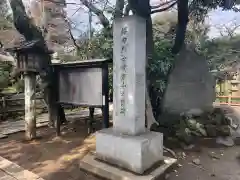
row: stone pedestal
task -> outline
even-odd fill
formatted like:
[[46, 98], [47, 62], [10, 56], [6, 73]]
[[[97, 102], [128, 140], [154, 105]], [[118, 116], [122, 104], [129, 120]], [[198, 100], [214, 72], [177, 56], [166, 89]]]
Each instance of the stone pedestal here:
[[114, 38], [113, 57], [114, 55], [113, 74], [113, 103], [114, 107], [113, 112], [113, 128], [100, 131], [96, 133], [96, 157], [108, 163], [116, 165], [124, 169], [130, 170], [135, 173], [142, 174], [156, 163], [163, 160], [163, 148], [162, 144], [163, 138], [162, 134], [154, 132], [147, 131], [145, 127], [145, 91], [146, 87], [145, 83], [146, 55], [146, 23], [144, 19], [136, 16], [131, 16], [116, 20], [115, 19], [113, 34]]
[[98, 158], [111, 164], [116, 165], [123, 168], [139, 174], [143, 174], [147, 169], [151, 167], [156, 163], [163, 159], [163, 152], [162, 145], [163, 139], [162, 134], [154, 132], [147, 132], [143, 133], [138, 136], [134, 136], [124, 135], [117, 132], [113, 129], [107, 129], [97, 132], [96, 151], [97, 158]]

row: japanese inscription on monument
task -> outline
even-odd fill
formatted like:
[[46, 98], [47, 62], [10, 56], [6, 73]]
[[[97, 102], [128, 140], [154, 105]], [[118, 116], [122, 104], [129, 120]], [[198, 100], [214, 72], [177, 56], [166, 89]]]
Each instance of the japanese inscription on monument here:
[[120, 97], [120, 114], [125, 115], [126, 111], [126, 89], [127, 83], [126, 85], [127, 71], [127, 58], [126, 53], [127, 55], [128, 37], [128, 28], [129, 27], [125, 26], [121, 29], [121, 44], [120, 49], [121, 47], [120, 56]]
[[145, 28], [145, 22], [140, 19], [139, 22], [135, 21], [133, 17], [129, 17], [123, 21], [119, 19], [115, 21], [114, 26], [113, 34], [115, 39], [114, 43], [113, 54], [114, 61], [113, 62], [113, 88], [114, 86], [113, 99], [114, 112], [113, 121], [113, 126], [116, 131], [120, 131], [122, 133], [134, 135], [145, 131], [145, 63], [146, 59], [145, 46], [145, 35], [146, 37]]

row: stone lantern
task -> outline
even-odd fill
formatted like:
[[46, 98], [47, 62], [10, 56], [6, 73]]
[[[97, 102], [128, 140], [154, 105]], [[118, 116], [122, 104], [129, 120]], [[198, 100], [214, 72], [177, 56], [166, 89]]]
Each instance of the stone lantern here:
[[35, 102], [36, 88], [36, 75], [38, 74], [50, 65], [51, 61], [51, 56], [49, 55], [53, 52], [47, 49], [46, 45], [42, 41], [34, 40], [35, 41], [25, 42], [21, 43], [20, 45], [7, 50], [12, 52], [16, 55], [17, 63], [16, 61], [17, 72], [18, 72], [24, 75], [24, 82], [25, 88], [24, 92], [25, 96], [25, 136], [27, 140], [31, 140], [35, 138], [36, 138], [36, 115], [35, 110], [36, 110], [35, 106], [36, 106]]

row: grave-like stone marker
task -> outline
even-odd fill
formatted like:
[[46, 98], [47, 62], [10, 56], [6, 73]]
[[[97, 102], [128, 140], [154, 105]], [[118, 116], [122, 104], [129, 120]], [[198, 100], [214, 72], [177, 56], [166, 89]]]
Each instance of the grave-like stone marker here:
[[[160, 133], [148, 131], [145, 127], [145, 92], [146, 86], [145, 82], [146, 40], [146, 24], [145, 20], [137, 16], [131, 16], [115, 20], [113, 28], [114, 43], [113, 82], [114, 91], [113, 96], [114, 100], [113, 117], [113, 127], [107, 129], [101, 130], [96, 133], [96, 150], [95, 157], [101, 161], [94, 160], [91, 155], [86, 157], [81, 161], [80, 166], [81, 168], [94, 173], [102, 177], [106, 177], [106, 172], [109, 172], [109, 179], [145, 179], [143, 175], [146, 170], [150, 169], [155, 165], [159, 163], [163, 163], [163, 135]], [[160, 174], [171, 164], [176, 161], [171, 159], [169, 160], [166, 166], [158, 166], [152, 171], [151, 176], [146, 176], [146, 179], [153, 179]], [[126, 173], [127, 171], [132, 172], [132, 174]]]

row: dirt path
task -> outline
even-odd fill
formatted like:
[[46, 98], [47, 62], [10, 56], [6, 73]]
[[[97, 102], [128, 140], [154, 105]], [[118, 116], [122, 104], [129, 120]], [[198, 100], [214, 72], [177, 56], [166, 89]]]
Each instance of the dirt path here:
[[24, 168], [33, 172], [37, 174], [43, 178], [47, 180], [90, 180], [97, 180], [97, 179], [79, 170], [78, 163], [79, 161], [89, 150], [94, 148], [91, 142], [95, 142], [93, 137], [87, 137], [87, 133], [85, 125], [82, 121], [76, 121], [68, 126], [70, 127], [62, 130], [63, 134], [61, 139], [55, 137], [55, 132], [53, 129], [45, 128], [38, 129], [38, 133], [42, 138], [39, 140], [31, 143], [23, 141], [24, 137], [24, 133], [20, 133], [9, 136], [7, 139], [0, 139], [0, 155], [1, 156], [16, 163]]
[[[238, 158], [240, 154], [240, 147], [236, 146], [235, 147], [227, 148], [203, 148], [201, 153], [192, 153], [186, 154], [186, 159], [178, 161], [180, 165], [181, 163], [181, 167], [177, 168], [171, 173], [170, 174], [169, 180], [240, 180], [240, 159]], [[200, 165], [194, 165], [193, 160], [196, 159], [196, 158], [200, 160]], [[212, 158], [211, 154], [214, 153], [214, 157], [215, 156], [219, 158]]]
[[[83, 120], [76, 120], [69, 124], [67, 128], [62, 129], [63, 135], [61, 139], [55, 138], [55, 132], [53, 129], [45, 128], [38, 129], [38, 133], [42, 138], [31, 143], [23, 141], [24, 137], [24, 133], [19, 133], [12, 135], [5, 139], [0, 139], [0, 156], [16, 163], [26, 169], [29, 170], [47, 180], [99, 180], [99, 179], [80, 170], [78, 165], [79, 161], [86, 153], [95, 148], [95, 141], [94, 137], [88, 137], [86, 127]], [[201, 152], [195, 153], [186, 153], [186, 158], [179, 160], [179, 166], [174, 169], [169, 175], [168, 180], [240, 180], [240, 160], [237, 158], [240, 154], [240, 147], [236, 146], [231, 148], [203, 148]], [[201, 165], [197, 166], [192, 164], [192, 160], [199, 157]], [[220, 158], [214, 159], [208, 155], [213, 152]]]

